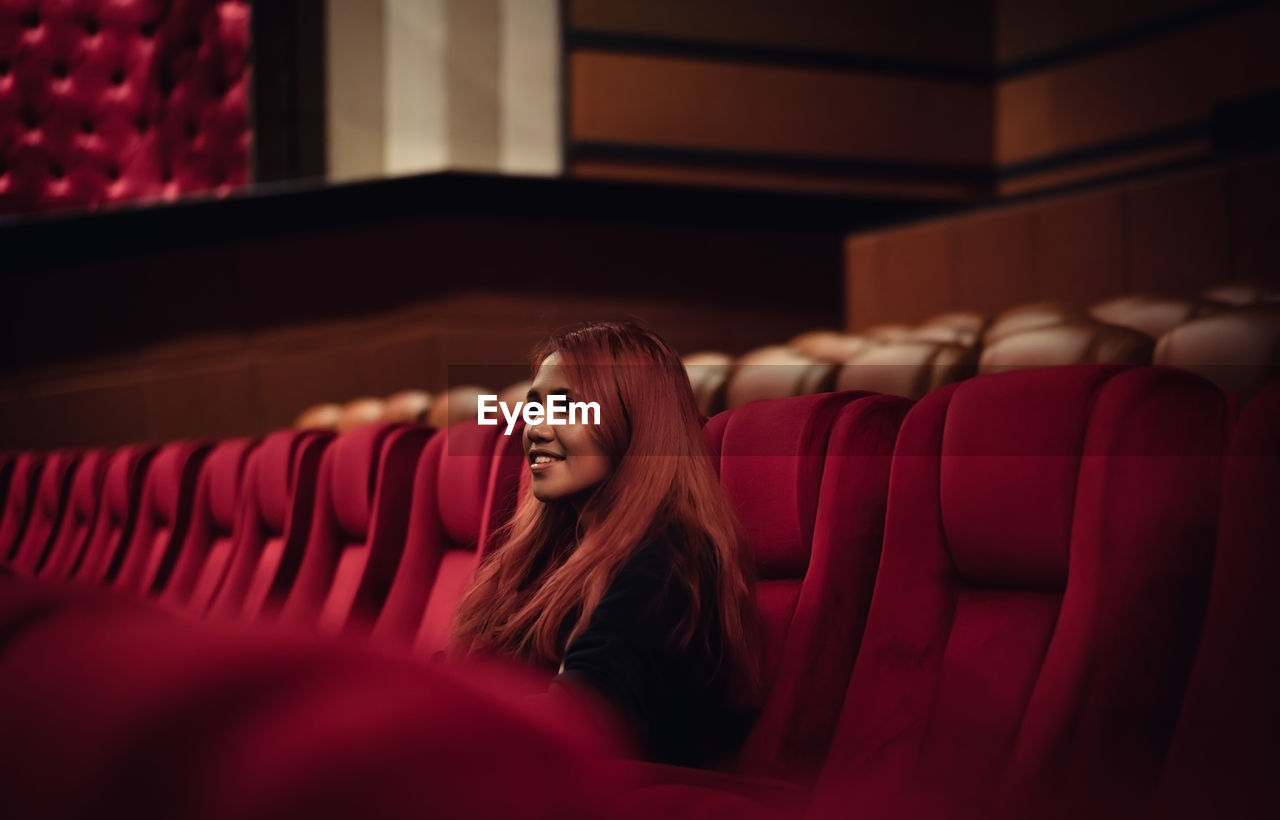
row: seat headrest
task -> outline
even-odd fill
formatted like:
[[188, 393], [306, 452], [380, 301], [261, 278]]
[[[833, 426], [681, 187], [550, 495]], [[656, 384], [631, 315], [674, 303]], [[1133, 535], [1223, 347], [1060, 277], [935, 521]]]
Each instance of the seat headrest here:
[[240, 439], [223, 442], [214, 447], [207, 459], [204, 467], [208, 491], [208, 502], [211, 524], [229, 533], [233, 527], [236, 503], [239, 496], [243, 464], [252, 444], [249, 440]]
[[980, 356], [979, 371], [984, 373], [1013, 368], [1036, 367], [1088, 363], [1150, 364], [1155, 339], [1135, 330], [1085, 320], [1057, 324], [1005, 335], [987, 345]]
[[107, 451], [95, 449], [86, 451], [82, 457], [73, 480], [69, 501], [69, 506], [84, 518], [90, 516], [96, 508], [103, 490], [102, 485], [105, 463], [109, 456]]
[[1260, 303], [1208, 315], [1183, 324], [1161, 337], [1155, 349], [1153, 362], [1195, 371], [1231, 392], [1241, 401], [1246, 401], [1267, 383], [1280, 376], [1280, 303]]
[[486, 491], [494, 452], [500, 442], [506, 439], [501, 426], [481, 426], [473, 422], [462, 422], [436, 434], [444, 450], [438, 462], [437, 503], [441, 525], [445, 533], [456, 542], [466, 544], [477, 544], [480, 536]]
[[828, 434], [841, 407], [849, 400], [847, 395], [823, 394], [757, 402], [738, 408], [726, 416], [719, 457], [721, 482], [743, 527], [743, 533], [761, 579], [801, 579], [807, 571]]
[[367, 538], [382, 447], [387, 437], [404, 425], [392, 423], [368, 425], [352, 429], [340, 435], [331, 446], [325, 457], [331, 465], [327, 474], [334, 517], [343, 534], [354, 541], [362, 541]]

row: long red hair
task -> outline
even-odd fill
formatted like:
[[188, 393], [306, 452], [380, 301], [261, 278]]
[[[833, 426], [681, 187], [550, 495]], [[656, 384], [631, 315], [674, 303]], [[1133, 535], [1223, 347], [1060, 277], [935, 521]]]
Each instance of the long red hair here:
[[720, 663], [731, 701], [739, 707], [752, 707], [759, 695], [760, 675], [750, 576], [737, 521], [715, 475], [702, 434], [699, 415], [688, 378], [676, 353], [659, 336], [628, 322], [591, 323], [553, 336], [534, 351], [534, 367], [556, 352], [577, 400], [600, 402], [600, 424], [590, 428], [594, 439], [611, 458], [612, 471], [578, 506], [568, 501], [541, 502], [527, 490], [506, 528], [504, 544], [487, 559], [460, 605], [453, 632], [453, 650], [458, 653], [491, 652], [514, 655], [551, 668], [558, 665], [569, 640], [586, 627], [595, 608], [623, 566], [651, 538], [664, 538], [674, 546], [670, 580], [685, 587], [690, 605], [671, 640], [684, 650], [700, 635], [709, 642], [719, 632]]

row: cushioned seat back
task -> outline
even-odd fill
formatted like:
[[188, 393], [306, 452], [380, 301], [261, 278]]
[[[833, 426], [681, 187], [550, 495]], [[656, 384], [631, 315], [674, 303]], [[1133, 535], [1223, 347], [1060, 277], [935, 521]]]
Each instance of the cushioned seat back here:
[[1243, 405], [1264, 385], [1280, 376], [1280, 304], [1263, 303], [1209, 315], [1181, 325], [1160, 338], [1154, 353], [1154, 363], [1184, 368], [1203, 375], [1234, 395]]
[[998, 801], [1015, 816], [1084, 816], [1122, 804], [1151, 786], [1165, 752], [1193, 651], [1213, 537], [1220, 456], [1228, 420], [1228, 402], [1213, 386], [1193, 375], [1173, 370], [1081, 366], [995, 374], [944, 387], [919, 402], [905, 418], [894, 452], [882, 557], [867, 625], [835, 739], [815, 796], [816, 816], [843, 816], [851, 806], [872, 817], [986, 817]]
[[69, 494], [73, 475], [82, 455], [77, 451], [59, 451], [46, 456], [29, 517], [22, 537], [12, 552], [11, 565], [22, 574], [34, 575], [37, 567], [43, 562], [57, 532]]
[[195, 490], [202, 465], [213, 445], [205, 442], [173, 442], [162, 447], [149, 467], [135, 523], [127, 543], [113, 557], [104, 577], [117, 589], [140, 596], [149, 596], [154, 591], [153, 586], [162, 565], [171, 560], [168, 556], [180, 548], [190, 522]]
[[1280, 301], [1280, 287], [1259, 282], [1232, 282], [1218, 285], [1207, 288], [1200, 293], [1201, 297], [1208, 301], [1238, 307], [1265, 302], [1271, 302]]
[[[457, 608], [470, 585], [480, 562], [493, 550], [501, 546], [501, 530], [514, 511], [522, 472], [527, 472], [522, 443], [523, 424], [518, 424], [509, 436], [491, 431], [504, 428], [486, 428], [483, 434], [468, 422], [450, 427], [445, 433], [449, 438], [443, 459], [439, 462], [436, 481], [441, 492], [438, 505], [441, 538], [429, 538], [430, 530], [414, 530], [409, 541], [417, 549], [427, 546], [438, 554], [436, 567], [423, 609], [412, 626], [411, 639], [417, 653], [430, 655], [446, 649]], [[446, 486], [455, 481], [459, 482], [455, 488]], [[428, 536], [420, 543], [419, 536]]]
[[780, 345], [751, 351], [739, 358], [726, 386], [726, 407], [735, 408], [754, 400], [780, 398], [830, 390], [833, 382], [835, 366], [826, 362], [818, 362]]
[[265, 611], [277, 612], [297, 571], [306, 543], [313, 511], [316, 486], [322, 455], [334, 437], [331, 433], [313, 430], [287, 431], [272, 432], [249, 456], [245, 468], [242, 501], [236, 512], [232, 536], [232, 555], [225, 579], [208, 609], [208, 615], [224, 618], [255, 620]]
[[424, 426], [393, 424], [359, 426], [338, 436], [322, 458], [311, 525], [304, 554], [281, 614], [282, 621], [305, 630], [319, 628], [326, 632], [339, 632], [347, 628], [366, 629], [372, 626], [388, 593], [404, 547], [417, 460], [432, 431]]
[[0, 559], [8, 564], [19, 545], [33, 508], [41, 473], [44, 466], [44, 457], [33, 453], [22, 453], [15, 457], [8, 493], [4, 500], [3, 517], [0, 521]]
[[682, 359], [699, 411], [705, 416], [713, 415], [723, 409], [725, 401], [725, 389], [733, 367], [733, 358], [727, 354], [709, 351], [691, 354]]
[[1224, 467], [1222, 505], [1210, 601], [1187, 695], [1152, 817], [1173, 818], [1229, 817], [1250, 820], [1280, 816], [1280, 795], [1274, 774], [1280, 770], [1280, 699], [1280, 654], [1275, 651], [1280, 613], [1280, 550], [1280, 423], [1280, 384], [1279, 380], [1258, 394], [1242, 412]]
[[1089, 307], [1089, 314], [1098, 321], [1110, 325], [1125, 327], [1136, 330], [1154, 338], [1158, 338], [1175, 327], [1195, 317], [1200, 306], [1196, 300], [1170, 298], [1139, 294], [1115, 297]]
[[815, 776], [826, 753], [861, 639], [879, 557], [891, 454], [900, 422], [912, 403], [899, 397], [856, 393], [841, 393], [756, 403], [737, 409], [708, 433], [720, 441], [708, 443], [719, 455], [721, 481], [741, 519], [751, 554], [756, 558], [758, 603], [764, 624], [767, 695], [759, 718], [734, 765], [742, 771], [804, 781]]
[[482, 426], [473, 422], [465, 422], [438, 433], [425, 447], [415, 471], [412, 506], [405, 549], [393, 584], [373, 633], [377, 640], [400, 646], [411, 645], [419, 627], [430, 595], [441, 574], [457, 573], [474, 564], [482, 526], [482, 514], [494, 447], [502, 436], [503, 426]]
[[162, 593], [162, 600], [169, 606], [203, 614], [223, 580], [231, 560], [235, 514], [239, 505], [244, 465], [256, 442], [246, 439], [223, 441], [212, 449], [200, 472], [194, 497], [190, 525], [179, 549], [169, 552], [157, 573], [153, 589]]
[[1071, 322], [1077, 322], [1085, 318], [1084, 312], [1075, 307], [1052, 301], [1039, 301], [1025, 304], [1006, 309], [995, 316], [983, 334], [983, 346], [988, 345], [1009, 334]]
[[987, 373], [1017, 368], [1093, 363], [1134, 364], [1150, 364], [1155, 341], [1147, 335], [1134, 330], [1088, 321], [1080, 321], [1053, 325], [1005, 335], [988, 343], [981, 353], [978, 370]]
[[932, 341], [952, 343], [967, 347], [974, 347], [981, 341], [983, 334], [991, 321], [990, 317], [973, 311], [953, 311], [934, 316], [918, 325], [911, 334], [911, 339], [919, 341]]
[[794, 338], [787, 345], [798, 353], [815, 360], [837, 363], [842, 363], [862, 353], [880, 342], [866, 336], [849, 334], [832, 331], [810, 331]]
[[74, 473], [67, 503], [52, 543], [46, 553], [43, 561], [36, 565], [35, 572], [39, 577], [51, 579], [64, 579], [70, 571], [72, 563], [79, 557], [90, 539], [103, 493], [103, 485], [110, 454], [103, 450], [89, 450], [84, 453]]
[[917, 399], [937, 387], [972, 376], [976, 369], [977, 354], [973, 348], [950, 342], [922, 341], [902, 341], [889, 343], [874, 347], [841, 366], [836, 375], [835, 388], [839, 390], [866, 390]]
[[120, 449], [111, 456], [103, 482], [103, 492], [90, 538], [80, 554], [72, 558], [68, 570], [69, 576], [94, 584], [102, 583], [113, 557], [123, 549], [131, 535], [142, 497], [143, 486], [149, 467], [157, 452], [157, 448], [149, 445], [136, 445]]

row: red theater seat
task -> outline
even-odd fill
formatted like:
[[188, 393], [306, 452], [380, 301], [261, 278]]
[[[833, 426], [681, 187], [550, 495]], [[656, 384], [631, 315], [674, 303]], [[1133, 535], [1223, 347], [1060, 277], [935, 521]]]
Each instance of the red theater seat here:
[[110, 452], [102, 450], [89, 450], [84, 453], [74, 473], [68, 499], [55, 535], [42, 560], [36, 564], [34, 571], [37, 576], [48, 579], [66, 579], [72, 564], [88, 545], [100, 505]]
[[1280, 382], [1274, 382], [1251, 401], [1240, 417], [1224, 467], [1222, 506], [1209, 607], [1183, 710], [1152, 817], [1174, 820], [1209, 817], [1229, 817], [1239, 820], [1259, 820], [1280, 816], [1280, 792], [1276, 786], [1276, 773], [1280, 771], [1280, 699], [1280, 653], [1276, 652], [1280, 577], [1280, 433]]
[[1183, 371], [1084, 366], [995, 374], [942, 388], [916, 404], [904, 423], [894, 452], [883, 553], [865, 634], [837, 732], [811, 807], [815, 818], [857, 816], [905, 818], [989, 817], [997, 807], [1013, 817], [1130, 817], [1149, 797], [1169, 743], [1197, 637], [1213, 542], [1220, 460], [1228, 422], [1228, 402], [1211, 384]]
[[[158, 448], [145, 445], [137, 445], [120, 449], [111, 456], [103, 482], [102, 497], [90, 537], [80, 553], [69, 557], [66, 566], [66, 576], [94, 584], [102, 583], [113, 556], [122, 551], [132, 533], [142, 494], [144, 479]], [[50, 577], [62, 577], [60, 573], [54, 572]]]
[[231, 561], [224, 580], [208, 610], [209, 616], [227, 619], [255, 620], [265, 611], [278, 613], [305, 550], [314, 506], [316, 485], [322, 456], [334, 437], [328, 432], [306, 430], [286, 431], [269, 434], [249, 457], [245, 469], [241, 503], [236, 511], [232, 537]]
[[140, 603], [0, 580], [0, 738], [0, 815], [9, 818], [253, 818], [260, 820], [298, 818], [517, 817], [578, 820], [598, 816], [610, 783], [600, 761], [613, 747], [563, 703], [522, 697], [523, 682], [514, 675], [439, 668], [354, 647], [243, 633], [168, 617]]
[[7, 565], [19, 546], [34, 505], [40, 476], [44, 466], [44, 457], [33, 453], [21, 453], [14, 457], [8, 492], [4, 499], [3, 515], [0, 524], [0, 563]]
[[433, 430], [417, 425], [377, 424], [359, 427], [340, 435], [326, 451], [321, 464], [312, 519], [305, 551], [280, 616], [283, 623], [306, 630], [318, 629], [332, 633], [350, 629], [370, 630], [388, 594], [404, 548], [417, 460]]
[[179, 549], [168, 552], [157, 573], [153, 589], [162, 592], [161, 600], [170, 607], [203, 614], [224, 579], [232, 557], [235, 516], [239, 507], [244, 466], [256, 444], [253, 440], [239, 439], [220, 443], [212, 449], [200, 473], [193, 502], [191, 520]]
[[22, 538], [11, 555], [10, 565], [20, 573], [30, 576], [43, 561], [61, 522], [69, 494], [73, 475], [82, 455], [77, 451], [59, 451], [46, 456], [34, 499]]
[[756, 599], [765, 628], [764, 677], [767, 694], [761, 713], [732, 768], [737, 771], [805, 781], [814, 778], [825, 756], [860, 642], [879, 558], [891, 454], [899, 426], [911, 403], [903, 398], [879, 395], [837, 393], [754, 403], [721, 415], [707, 433], [718, 461], [721, 482], [740, 519], [757, 574]]
[[155, 586], [162, 566], [170, 564], [183, 542], [191, 519], [194, 495], [201, 468], [212, 447], [208, 442], [175, 442], [163, 446], [151, 462], [129, 538], [111, 559], [106, 568], [105, 580], [117, 589], [138, 596], [148, 596], [157, 591]]
[[445, 649], [454, 613], [480, 562], [493, 546], [491, 535], [506, 522], [514, 508], [519, 472], [524, 463], [520, 429], [505, 436], [503, 426], [481, 426], [473, 422], [463, 422], [437, 434], [427, 445], [419, 461], [413, 483], [413, 501], [405, 547], [395, 579], [372, 635], [377, 641], [403, 647], [417, 646], [425, 655]]

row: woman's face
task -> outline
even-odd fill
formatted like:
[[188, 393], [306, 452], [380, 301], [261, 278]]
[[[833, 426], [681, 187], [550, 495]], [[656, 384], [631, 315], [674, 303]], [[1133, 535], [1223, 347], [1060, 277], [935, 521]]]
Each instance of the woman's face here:
[[[575, 424], [526, 424], [523, 434], [523, 444], [531, 476], [531, 486], [535, 497], [544, 502], [572, 498], [596, 486], [608, 476], [612, 469], [611, 459], [592, 437], [592, 425], [584, 423], [580, 413]], [[565, 395], [567, 402], [586, 400], [574, 393], [574, 386], [568, 384], [557, 353], [552, 353], [542, 361], [529, 390], [528, 399], [546, 405], [548, 397], [555, 394]]]

